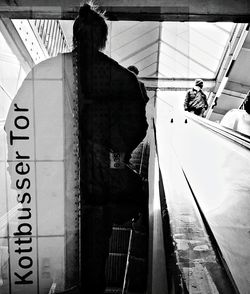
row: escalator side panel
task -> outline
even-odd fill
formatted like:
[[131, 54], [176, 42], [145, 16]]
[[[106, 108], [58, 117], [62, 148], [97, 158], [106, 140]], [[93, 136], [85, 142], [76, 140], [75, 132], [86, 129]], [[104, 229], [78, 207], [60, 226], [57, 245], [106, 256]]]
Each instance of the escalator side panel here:
[[[249, 180], [250, 172], [250, 156], [248, 150], [220, 135], [214, 133], [189, 119], [185, 122], [185, 118], [184, 114], [173, 113], [165, 104], [158, 100], [158, 107], [157, 134], [159, 149], [159, 154], [161, 165], [161, 170], [169, 169], [170, 161], [166, 158], [167, 150], [167, 146], [170, 145], [191, 186], [197, 202], [209, 225], [220, 250], [222, 255], [240, 293], [248, 293], [250, 282], [250, 240], [249, 236], [250, 210], [250, 202], [249, 198], [250, 190], [250, 184]], [[173, 117], [173, 123], [171, 123], [171, 117]]]

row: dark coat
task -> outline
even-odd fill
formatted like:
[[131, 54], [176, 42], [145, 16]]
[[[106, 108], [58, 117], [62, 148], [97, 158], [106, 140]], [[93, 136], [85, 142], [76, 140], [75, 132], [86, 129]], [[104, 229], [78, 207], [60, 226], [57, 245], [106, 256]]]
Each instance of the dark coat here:
[[92, 52], [89, 54], [86, 52], [80, 61], [80, 85], [80, 98], [79, 102], [80, 112], [80, 126], [81, 188], [86, 203], [94, 205], [102, 205], [109, 202], [130, 201], [136, 201], [136, 189], [138, 180], [133, 172], [126, 167], [122, 169], [114, 169], [110, 168], [110, 157], [112, 152], [116, 152], [125, 154], [125, 163], [128, 162], [130, 155], [133, 150], [142, 140], [146, 133], [147, 125], [145, 115], [145, 106], [138, 82], [135, 75], [104, 54], [99, 52]]
[[[108, 255], [109, 241], [113, 223], [123, 223], [137, 216], [145, 208], [147, 199], [144, 195], [142, 188], [142, 182], [140, 177], [127, 167], [131, 152], [145, 137], [147, 126], [145, 114], [145, 105], [136, 76], [102, 53], [93, 51], [87, 52], [82, 51], [79, 57], [78, 73], [79, 105], [80, 155], [80, 177], [82, 212], [81, 228], [83, 232], [82, 243], [82, 281], [84, 293], [104, 293], [105, 283], [105, 261]], [[123, 157], [121, 162], [126, 163], [120, 168], [112, 168], [111, 157], [115, 154]]]
[[208, 108], [208, 105], [205, 93], [201, 90], [198, 91], [194, 88], [192, 88], [187, 91], [184, 103], [184, 110], [191, 112], [192, 111], [196, 114], [200, 115], [205, 110]]

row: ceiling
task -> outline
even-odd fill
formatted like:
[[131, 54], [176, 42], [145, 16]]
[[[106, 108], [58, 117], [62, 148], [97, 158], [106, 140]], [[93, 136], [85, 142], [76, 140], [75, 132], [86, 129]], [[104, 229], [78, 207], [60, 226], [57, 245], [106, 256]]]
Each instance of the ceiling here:
[[[148, 89], [153, 88], [159, 88], [167, 94], [171, 98], [178, 99], [178, 95], [174, 95], [173, 91], [184, 91], [193, 86], [195, 78], [202, 78], [205, 83], [204, 88], [208, 94], [214, 90], [218, 73], [231, 37], [235, 24], [231, 23], [186, 22], [168, 22], [108, 21], [109, 33], [105, 53], [110, 56], [124, 66], [134, 65], [138, 67], [139, 71], [139, 76], [145, 83]], [[68, 41], [72, 46], [72, 29], [73, 21], [60, 21]], [[182, 92], [179, 96], [183, 98], [186, 95]], [[166, 93], [170, 91], [173, 93]]]
[[240, 40], [239, 48], [235, 50], [235, 55], [232, 61], [228, 67], [228, 72], [226, 76], [226, 82], [224, 87], [221, 93], [217, 99], [217, 101], [210, 118], [211, 120], [218, 121], [225, 115], [225, 113], [231, 109], [240, 107], [247, 93], [250, 89], [250, 76], [248, 71], [250, 64], [250, 39], [249, 26], [246, 24], [243, 32], [239, 38]]
[[[125, 67], [132, 65], [136, 65], [140, 71], [139, 76], [145, 83], [148, 88], [159, 88], [163, 91], [172, 91], [171, 95], [178, 97], [178, 95], [172, 95], [173, 92], [184, 91], [193, 86], [194, 78], [202, 78], [205, 82], [205, 90], [212, 93], [216, 88], [216, 83], [220, 83], [222, 78], [217, 79], [224, 61], [226, 52], [231, 45], [232, 34], [236, 25], [231, 23], [186, 22], [117, 21], [108, 21], [109, 35], [105, 53], [116, 60]], [[242, 100], [250, 85], [250, 79], [246, 72], [246, 62], [250, 57], [250, 39], [249, 34], [247, 34], [242, 48], [230, 70], [228, 77], [228, 81], [214, 108], [210, 120], [219, 120], [229, 109], [238, 107], [242, 102]], [[72, 45], [72, 20], [60, 20], [60, 22], [68, 43]], [[185, 97], [182, 92], [180, 96]]]
[[[161, 21], [221, 21], [244, 22], [248, 22], [250, 18], [250, 9], [249, 0], [229, 0], [225, 1], [219, 0], [204, 0], [200, 1], [194, 0], [179, 0], [177, 1], [169, 0], [96, 0], [93, 2], [106, 10], [109, 16], [109, 19], [116, 20]], [[84, 0], [0, 0], [0, 16], [12, 18], [22, 18], [29, 19], [33, 18], [60, 19], [75, 19], [80, 5], [87, 1]]]
[[[233, 23], [179, 22], [149, 22], [127, 21], [112, 21], [108, 22], [109, 28], [109, 36], [106, 48], [105, 53], [113, 58], [121, 64], [126, 67], [130, 65], [136, 65], [140, 72], [140, 77], [192, 79], [200, 77], [206, 79], [215, 79], [225, 48], [227, 44], [233, 27]], [[72, 45], [72, 21], [61, 21], [62, 26], [69, 41]]]

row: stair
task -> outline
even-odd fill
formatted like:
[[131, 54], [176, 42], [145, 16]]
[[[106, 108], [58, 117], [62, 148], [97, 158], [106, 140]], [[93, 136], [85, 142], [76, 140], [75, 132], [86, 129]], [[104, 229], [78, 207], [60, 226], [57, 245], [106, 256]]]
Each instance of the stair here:
[[109, 247], [109, 255], [106, 267], [106, 276], [107, 286], [104, 294], [142, 294], [146, 292], [147, 278], [147, 252], [148, 240], [146, 231], [144, 226], [141, 225], [141, 221], [140, 220], [136, 222], [129, 222], [122, 226], [114, 225]]

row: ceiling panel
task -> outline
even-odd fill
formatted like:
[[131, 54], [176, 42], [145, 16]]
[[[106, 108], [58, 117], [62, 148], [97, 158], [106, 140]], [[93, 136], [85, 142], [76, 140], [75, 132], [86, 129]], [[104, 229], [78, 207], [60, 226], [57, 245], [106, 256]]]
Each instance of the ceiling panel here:
[[[179, 78], [215, 78], [221, 59], [229, 38], [233, 25], [232, 23], [171, 22], [153, 22], [123, 21], [108, 21], [109, 31], [109, 35], [105, 53], [115, 59], [125, 67], [133, 64], [137, 66], [140, 71], [140, 77], [148, 77], [152, 76], [156, 77]], [[70, 32], [72, 31], [72, 21], [64, 21], [68, 24], [63, 26], [68, 40], [71, 40]]]
[[242, 98], [234, 95], [226, 94], [223, 93], [218, 100], [217, 104], [214, 108], [214, 112], [225, 115], [226, 112], [232, 109], [238, 109], [241, 104], [243, 100]]
[[230, 81], [234, 81], [238, 83], [240, 83], [244, 85], [248, 85], [250, 88], [250, 76], [249, 72], [250, 62], [250, 51], [242, 50], [241, 50], [234, 64], [229, 77]]

